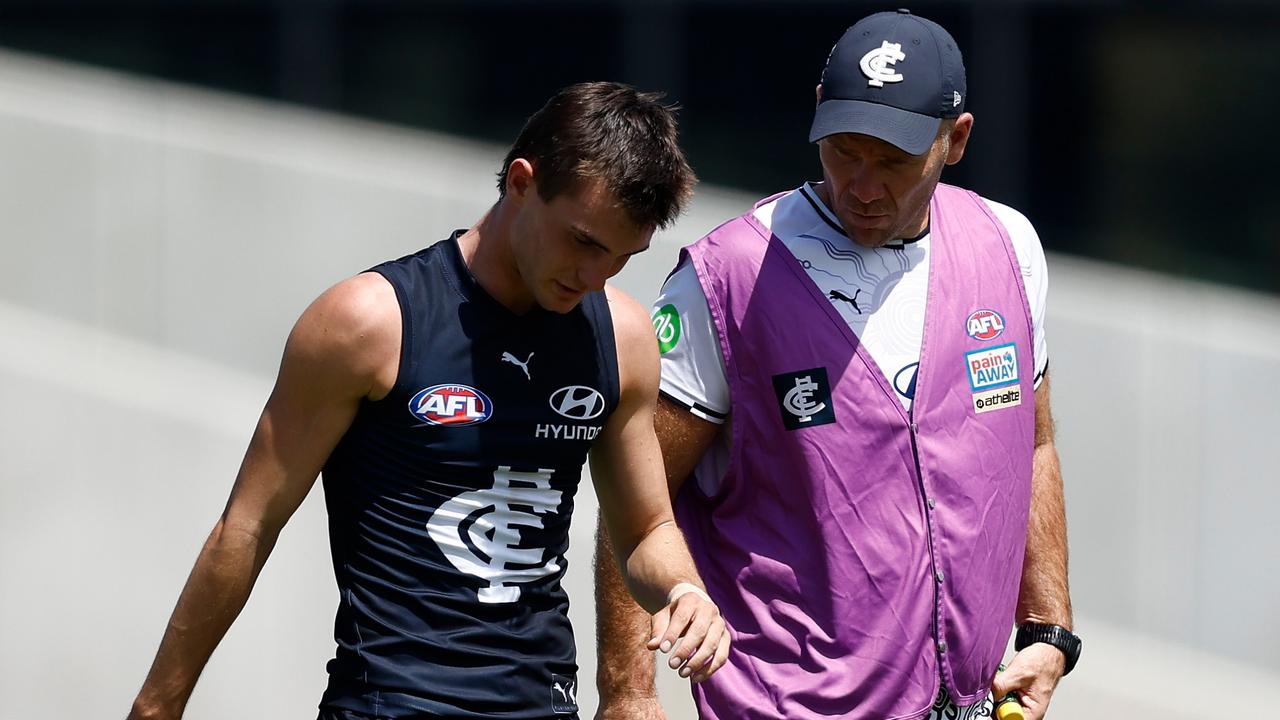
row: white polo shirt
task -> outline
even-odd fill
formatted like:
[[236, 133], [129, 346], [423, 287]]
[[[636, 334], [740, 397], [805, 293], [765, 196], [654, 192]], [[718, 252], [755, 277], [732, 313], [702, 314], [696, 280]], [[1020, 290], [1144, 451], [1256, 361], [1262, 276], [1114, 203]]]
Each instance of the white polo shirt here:
[[[810, 182], [753, 210], [755, 218], [787, 247], [846, 322], [888, 380], [906, 409], [910, 412], [924, 326], [931, 240], [929, 234], [875, 248], [860, 247], [846, 236], [835, 214], [823, 203]], [[720, 347], [704, 293], [692, 266], [685, 262], [669, 277], [653, 307], [652, 317], [661, 347], [661, 393], [697, 416], [714, 423], [729, 422], [730, 392]], [[1032, 225], [1019, 211], [983, 198], [1006, 229], [1020, 265], [1031, 313], [1037, 388], [1048, 364], [1044, 317], [1048, 280], [1044, 252]], [[695, 475], [705, 492], [713, 493], [727, 465], [730, 432], [721, 432], [716, 445], [701, 460]]]

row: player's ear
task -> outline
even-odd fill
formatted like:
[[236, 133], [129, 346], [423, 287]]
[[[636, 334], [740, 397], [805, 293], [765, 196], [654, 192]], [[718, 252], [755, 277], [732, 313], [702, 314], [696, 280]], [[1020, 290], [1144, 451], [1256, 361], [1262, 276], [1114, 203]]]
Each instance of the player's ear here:
[[536, 182], [534, 178], [534, 169], [531, 163], [523, 158], [514, 158], [508, 167], [506, 178], [505, 194], [522, 202], [532, 191], [536, 192]]
[[948, 166], [958, 163], [963, 157], [973, 125], [974, 119], [973, 115], [967, 112], [961, 114], [955, 121], [949, 133], [949, 151], [945, 161]]
[[819, 82], [819, 84], [815, 86], [815, 98], [816, 96], [815, 105], [820, 104], [822, 99], [822, 86]]

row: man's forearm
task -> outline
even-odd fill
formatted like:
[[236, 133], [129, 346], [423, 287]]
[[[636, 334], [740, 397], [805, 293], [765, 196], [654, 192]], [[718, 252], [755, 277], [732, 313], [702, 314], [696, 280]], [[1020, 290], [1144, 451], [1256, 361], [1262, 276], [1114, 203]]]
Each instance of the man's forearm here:
[[133, 705], [129, 720], [148, 718], [177, 718], [181, 716], [198, 678], [215, 648], [245, 604], [257, 576], [274, 544], [275, 537], [264, 538], [257, 531], [228, 525], [221, 519], [207, 539], [177, 602], [146, 680]]
[[655, 672], [654, 653], [645, 647], [651, 631], [650, 616], [632, 598], [624, 583], [616, 562], [605, 524], [601, 520], [597, 526], [595, 567], [597, 624], [597, 683], [602, 702], [618, 697], [650, 697], [656, 695], [654, 682]]
[[[1068, 582], [1068, 555], [1064, 495], [1059, 459], [1053, 439], [1053, 423], [1047, 407], [1047, 388], [1041, 388], [1045, 391], [1044, 408], [1039, 408], [1033, 464], [1030, 511], [1026, 547], [1017, 612], [1017, 621], [1055, 624], [1071, 629], [1073, 621]], [[1037, 392], [1038, 407], [1041, 398]]]
[[658, 525], [642, 537], [630, 551], [615, 546], [615, 554], [625, 558], [623, 564], [623, 579], [632, 596], [640, 606], [650, 613], [655, 613], [671, 601], [669, 594], [677, 584], [687, 583], [703, 591], [702, 583], [682, 534], [673, 519]]

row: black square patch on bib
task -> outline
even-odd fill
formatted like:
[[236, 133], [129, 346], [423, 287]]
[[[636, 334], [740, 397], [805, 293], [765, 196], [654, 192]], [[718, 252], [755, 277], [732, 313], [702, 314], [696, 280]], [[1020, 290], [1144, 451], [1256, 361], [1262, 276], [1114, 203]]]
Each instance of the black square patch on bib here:
[[824, 366], [773, 376], [772, 380], [779, 405], [784, 426], [789, 431], [836, 422], [827, 373]]
[[553, 674], [551, 688], [552, 711], [557, 714], [577, 713], [578, 709], [576, 698], [576, 681], [574, 677]]

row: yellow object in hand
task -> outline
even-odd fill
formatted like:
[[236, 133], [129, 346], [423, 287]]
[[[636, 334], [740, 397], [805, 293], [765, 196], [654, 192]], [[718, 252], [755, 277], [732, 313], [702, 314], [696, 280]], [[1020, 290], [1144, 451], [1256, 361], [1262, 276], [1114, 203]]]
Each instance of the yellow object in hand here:
[[[997, 702], [994, 713], [995, 720], [1025, 720], [1025, 714], [1018, 694], [1011, 691]], [[1002, 664], [998, 666], [997, 672], [1003, 671], [1006, 667]]]
[[995, 718], [998, 720], [1025, 720], [1025, 715], [1018, 696], [1015, 692], [1011, 692], [1004, 697], [997, 705], [995, 709]]

